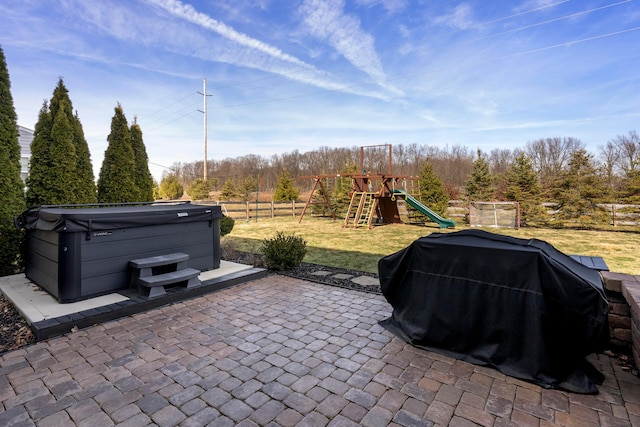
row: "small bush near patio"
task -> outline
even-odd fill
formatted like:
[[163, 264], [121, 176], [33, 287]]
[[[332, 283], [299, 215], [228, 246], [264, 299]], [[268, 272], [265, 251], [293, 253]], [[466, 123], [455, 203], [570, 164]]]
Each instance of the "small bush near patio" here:
[[299, 266], [307, 252], [306, 243], [304, 239], [293, 234], [287, 236], [284, 232], [278, 231], [273, 239], [265, 239], [262, 243], [261, 251], [269, 268], [273, 270], [288, 270]]
[[235, 220], [232, 218], [228, 216], [223, 216], [220, 221], [220, 235], [223, 236], [229, 234], [232, 230], [235, 224]]

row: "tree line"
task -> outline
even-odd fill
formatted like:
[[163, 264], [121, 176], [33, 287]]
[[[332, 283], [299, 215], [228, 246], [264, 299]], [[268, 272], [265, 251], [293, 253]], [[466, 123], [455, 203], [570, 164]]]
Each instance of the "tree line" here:
[[[562, 195], [559, 180], [569, 174], [577, 174], [576, 179], [585, 180], [599, 200], [606, 202], [640, 203], [640, 140], [636, 131], [630, 131], [626, 134], [616, 136], [599, 148], [597, 153], [590, 153], [581, 140], [571, 137], [557, 137], [543, 138], [527, 142], [522, 148], [508, 149], [495, 149], [485, 152], [458, 145], [443, 147], [412, 143], [392, 145], [392, 173], [397, 176], [418, 177], [427, 162], [433, 172], [442, 182], [449, 198], [453, 200], [471, 198], [476, 200], [493, 201], [509, 200], [508, 183], [509, 174], [529, 164], [542, 200], [552, 202]], [[220, 160], [208, 160], [207, 167], [212, 178], [209, 182], [210, 189], [220, 191], [232, 187], [240, 190], [235, 193], [240, 200], [251, 189], [269, 192], [275, 189], [284, 170], [293, 178], [357, 171], [362, 151], [364, 169], [369, 172], [388, 173], [389, 153], [387, 147], [368, 147], [364, 149], [355, 146], [335, 148], [324, 147], [304, 153], [294, 150], [292, 152], [265, 157], [253, 154]], [[162, 179], [169, 177], [187, 188], [203, 175], [203, 161], [185, 162], [175, 162]], [[302, 192], [311, 191], [313, 180], [297, 179], [297, 185]], [[337, 178], [329, 185], [336, 186]]]

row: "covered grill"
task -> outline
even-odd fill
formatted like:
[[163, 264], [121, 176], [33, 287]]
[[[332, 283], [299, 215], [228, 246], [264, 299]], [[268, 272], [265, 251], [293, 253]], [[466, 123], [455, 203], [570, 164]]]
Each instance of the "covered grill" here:
[[508, 375], [533, 382], [544, 387], [559, 388], [582, 393], [595, 393], [602, 376], [584, 360], [587, 355], [602, 350], [608, 342], [608, 305], [600, 274], [562, 253], [544, 241], [519, 239], [476, 230], [465, 230], [453, 233], [435, 233], [417, 240], [405, 249], [381, 259], [378, 266], [382, 292], [393, 308], [392, 317], [380, 323], [392, 332], [412, 344], [476, 364], [491, 366]]

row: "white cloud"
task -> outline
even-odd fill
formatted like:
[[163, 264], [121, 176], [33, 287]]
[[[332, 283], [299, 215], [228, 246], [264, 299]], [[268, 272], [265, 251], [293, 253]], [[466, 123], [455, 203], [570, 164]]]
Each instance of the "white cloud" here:
[[455, 7], [455, 8], [452, 12], [432, 19], [434, 24], [447, 26], [459, 30], [465, 30], [474, 27], [475, 23], [473, 19], [473, 14], [472, 7], [467, 3], [463, 3]]
[[[275, 74], [290, 80], [314, 86], [326, 90], [341, 92], [382, 99], [386, 98], [384, 91], [359, 86], [350, 81], [341, 81], [305, 62], [275, 47], [240, 32], [176, 0], [147, 0], [170, 15], [157, 14], [134, 3], [120, 4], [91, 3], [69, 0], [65, 4], [69, 16], [75, 17], [71, 21], [75, 27], [82, 28], [88, 27], [128, 43], [127, 48], [117, 47], [112, 51], [96, 50], [82, 42], [72, 49], [66, 49], [70, 45], [46, 36], [47, 43], [39, 47], [66, 55], [114, 65], [118, 64], [192, 79], [201, 77], [197, 71], [175, 66], [184, 62], [172, 58], [172, 69], [165, 67], [161, 58], [168, 54], [195, 58], [209, 62], [225, 63]], [[126, 17], [145, 15], [135, 26], [128, 25]], [[195, 27], [184, 25], [184, 21], [191, 22]], [[207, 32], [213, 32], [216, 38], [212, 38]], [[162, 57], [157, 56], [162, 51]]]
[[381, 87], [396, 95], [403, 95], [402, 91], [388, 83], [379, 57], [375, 49], [375, 41], [372, 35], [362, 30], [359, 19], [352, 15], [344, 14], [344, 0], [306, 0], [299, 9], [307, 29], [315, 37], [323, 41], [327, 41], [335, 50], [349, 61], [354, 66], [368, 75]]
[[391, 13], [397, 13], [403, 11], [408, 5], [408, 0], [356, 0], [356, 4], [357, 3], [364, 6], [375, 6], [380, 5], [386, 10]]
[[417, 115], [426, 121], [435, 125], [443, 125], [443, 123], [436, 116], [435, 112], [430, 110], [425, 110], [417, 112]]
[[239, 32], [228, 26], [202, 13], [197, 12], [191, 5], [184, 4], [178, 0], [147, 0], [151, 3], [178, 17], [217, 33], [218, 34], [241, 45], [264, 53], [275, 58], [286, 62], [290, 62], [296, 65], [312, 69], [313, 66], [283, 52], [279, 49], [249, 36]]
[[[324, 89], [383, 99], [385, 95], [378, 91], [366, 89], [346, 82], [340, 82], [330, 77], [329, 73], [324, 72], [305, 62], [275, 47], [237, 31], [221, 22], [195, 10], [191, 5], [186, 5], [177, 0], [146, 0], [175, 16], [211, 31], [234, 43], [219, 45], [209, 42], [199, 42], [201, 49], [193, 50], [192, 55], [203, 59], [224, 62], [231, 64], [254, 68], [280, 75], [288, 79], [310, 84]], [[390, 86], [378, 83], [382, 87], [390, 91]], [[345, 51], [351, 51], [350, 46], [344, 46]], [[350, 44], [345, 38], [341, 40]]]

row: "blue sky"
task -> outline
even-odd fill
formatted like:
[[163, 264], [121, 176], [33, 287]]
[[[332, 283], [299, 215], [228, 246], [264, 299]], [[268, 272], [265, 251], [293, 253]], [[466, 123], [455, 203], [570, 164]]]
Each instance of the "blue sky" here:
[[130, 123], [137, 115], [155, 178], [175, 161], [188, 162], [203, 159], [203, 86], [204, 77], [207, 81], [208, 159], [218, 159], [254, 154], [265, 156], [298, 150], [303, 153], [325, 145], [329, 147], [415, 143], [442, 146], [463, 145], [473, 149], [522, 148], [529, 140], [566, 135], [581, 139], [593, 154], [610, 139], [640, 127], [640, 0], [240, 0], [218, 1], [170, 0], [21, 0], [0, 3], [0, 42], [5, 52], [19, 124], [33, 129], [43, 99], [50, 99], [58, 78], [62, 76], [84, 128], [96, 174], [100, 170], [115, 105], [120, 102]]

